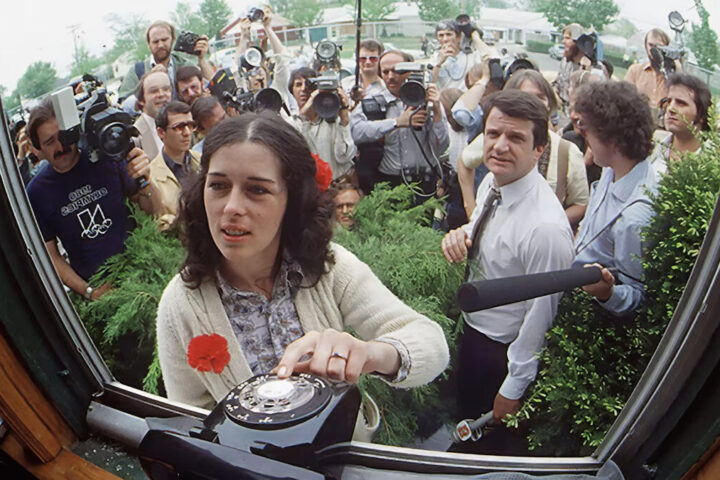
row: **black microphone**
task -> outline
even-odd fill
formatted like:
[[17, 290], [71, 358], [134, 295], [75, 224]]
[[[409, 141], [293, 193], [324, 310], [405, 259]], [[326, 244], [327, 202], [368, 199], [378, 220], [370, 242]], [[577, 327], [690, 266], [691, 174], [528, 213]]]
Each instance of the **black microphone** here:
[[[463, 283], [458, 291], [458, 302], [461, 309], [465, 312], [474, 312], [560, 292], [574, 288], [599, 282], [601, 278], [601, 268], [595, 266], [584, 268], [577, 268], [533, 274]], [[617, 278], [617, 269], [609, 268], [610, 272]]]

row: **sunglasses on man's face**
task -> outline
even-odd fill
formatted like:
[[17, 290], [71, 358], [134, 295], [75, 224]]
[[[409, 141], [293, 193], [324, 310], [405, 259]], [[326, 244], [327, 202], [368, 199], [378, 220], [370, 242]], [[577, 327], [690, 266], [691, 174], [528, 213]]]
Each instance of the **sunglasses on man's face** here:
[[379, 56], [375, 55], [371, 55], [373, 56], [360, 56], [359, 59], [360, 62], [366, 62], [368, 61], [372, 63], [376, 63], [379, 59]]
[[185, 128], [189, 128], [191, 132], [192, 131], [196, 130], [196, 122], [191, 120], [190, 121], [180, 122], [174, 124], [169, 126], [168, 129], [171, 129], [176, 132], [182, 132]]

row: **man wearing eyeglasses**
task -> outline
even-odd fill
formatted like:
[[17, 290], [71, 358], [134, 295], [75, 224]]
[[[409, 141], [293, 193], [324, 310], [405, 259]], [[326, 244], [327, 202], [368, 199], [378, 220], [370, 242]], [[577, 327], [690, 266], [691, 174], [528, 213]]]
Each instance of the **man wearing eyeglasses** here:
[[355, 76], [349, 76], [343, 79], [342, 84], [343, 89], [349, 94], [352, 94], [353, 100], [357, 101], [368, 96], [376, 95], [381, 93], [385, 86], [383, 81], [379, 75], [379, 59], [384, 51], [383, 44], [373, 39], [368, 39], [361, 42], [359, 52], [358, 61], [360, 72], [361, 90], [355, 95], [352, 91], [355, 84]]
[[196, 126], [191, 114], [189, 106], [183, 102], [177, 101], [171, 101], [160, 109], [156, 117], [157, 132], [164, 144], [161, 152], [150, 162], [150, 176], [156, 187], [162, 203], [162, 210], [156, 214], [162, 230], [166, 229], [173, 223], [177, 216], [178, 202], [181, 190], [199, 169], [200, 163], [200, 157], [197, 153], [190, 150], [192, 135]]

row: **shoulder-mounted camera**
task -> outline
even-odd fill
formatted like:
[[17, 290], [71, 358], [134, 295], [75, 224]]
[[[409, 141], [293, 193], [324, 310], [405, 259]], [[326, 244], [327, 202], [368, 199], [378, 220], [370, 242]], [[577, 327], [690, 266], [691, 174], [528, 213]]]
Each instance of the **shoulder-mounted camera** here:
[[233, 73], [228, 69], [222, 69], [217, 71], [209, 83], [208, 87], [211, 94], [215, 96], [220, 101], [224, 108], [231, 106], [240, 112], [256, 112], [268, 110], [279, 113], [283, 105], [282, 97], [275, 89], [269, 88], [264, 88], [255, 93], [246, 90], [238, 86]]
[[399, 98], [407, 105], [415, 107], [420, 107], [426, 104], [426, 87], [427, 65], [413, 62], [400, 62], [394, 65], [394, 69], [397, 74], [403, 74], [410, 73], [406, 80], [401, 86], [399, 90]]

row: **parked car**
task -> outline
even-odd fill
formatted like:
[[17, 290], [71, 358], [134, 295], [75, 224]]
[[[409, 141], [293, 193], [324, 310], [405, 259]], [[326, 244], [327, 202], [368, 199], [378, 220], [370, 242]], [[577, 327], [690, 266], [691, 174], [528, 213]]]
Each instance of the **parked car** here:
[[550, 57], [557, 60], [561, 60], [563, 58], [564, 52], [564, 45], [562, 44], [555, 44], [549, 48], [549, 53]]

